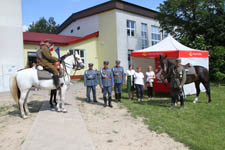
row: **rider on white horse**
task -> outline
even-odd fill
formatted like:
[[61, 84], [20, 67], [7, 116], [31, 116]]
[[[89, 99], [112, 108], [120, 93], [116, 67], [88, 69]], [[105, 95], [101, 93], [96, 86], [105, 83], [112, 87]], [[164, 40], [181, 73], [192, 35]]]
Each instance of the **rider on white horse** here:
[[40, 65], [44, 67], [43, 68], [47, 70], [52, 73], [53, 73], [53, 75], [54, 85], [57, 87], [55, 88], [59, 88], [60, 84], [59, 86], [59, 73], [58, 71], [53, 64], [54, 62], [58, 62], [59, 60], [51, 54], [49, 48], [52, 44], [51, 40], [45, 40], [44, 42], [45, 46], [44, 44], [41, 48], [41, 52]]

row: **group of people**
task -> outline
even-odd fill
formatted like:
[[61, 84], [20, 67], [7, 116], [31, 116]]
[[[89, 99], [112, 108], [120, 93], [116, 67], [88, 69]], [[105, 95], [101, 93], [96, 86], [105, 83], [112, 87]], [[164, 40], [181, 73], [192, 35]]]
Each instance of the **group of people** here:
[[141, 67], [139, 66], [137, 67], [137, 71], [134, 70], [132, 65], [129, 65], [129, 69], [128, 69], [125, 74], [124, 69], [120, 64], [120, 60], [115, 60], [115, 65], [111, 70], [108, 66], [110, 61], [103, 61], [104, 67], [100, 70], [99, 74], [98, 71], [93, 69], [93, 63], [88, 63], [89, 69], [84, 72], [84, 84], [87, 88], [86, 93], [86, 98], [89, 103], [91, 101], [90, 94], [92, 90], [93, 96], [93, 102], [97, 102], [96, 95], [96, 87], [98, 84], [98, 76], [99, 78], [99, 84], [102, 90], [104, 103], [105, 108], [108, 104], [109, 107], [113, 107], [112, 104], [112, 90], [114, 87], [115, 95], [115, 101], [116, 101], [120, 102], [121, 100], [122, 86], [126, 79], [127, 83], [127, 87], [129, 100], [134, 98], [134, 92], [136, 89], [137, 101], [139, 102], [143, 101], [143, 96], [145, 84], [147, 86], [148, 96], [150, 99], [153, 95], [153, 88], [155, 76], [155, 74], [151, 66], [148, 67], [148, 71], [146, 73], [146, 80], [144, 75], [141, 71]]

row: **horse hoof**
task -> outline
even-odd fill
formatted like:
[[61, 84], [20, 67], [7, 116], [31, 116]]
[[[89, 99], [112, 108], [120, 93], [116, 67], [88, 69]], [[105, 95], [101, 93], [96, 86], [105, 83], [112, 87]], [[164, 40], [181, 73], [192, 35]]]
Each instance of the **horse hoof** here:
[[62, 110], [60, 109], [55, 110], [58, 112], [62, 112]]
[[197, 101], [193, 101], [194, 105]]
[[25, 115], [21, 117], [24, 119], [27, 119], [29, 117]]
[[67, 110], [66, 109], [62, 109], [63, 114], [64, 113], [67, 113]]

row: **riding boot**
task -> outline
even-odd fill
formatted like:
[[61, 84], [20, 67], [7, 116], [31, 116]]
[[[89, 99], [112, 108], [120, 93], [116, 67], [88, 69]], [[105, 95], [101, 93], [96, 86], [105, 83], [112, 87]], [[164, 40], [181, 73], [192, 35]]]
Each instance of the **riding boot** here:
[[53, 78], [54, 84], [58, 90], [59, 86], [60, 88], [59, 81], [59, 76], [57, 75], [53, 75]]
[[121, 102], [121, 93], [118, 93], [118, 101]]
[[118, 99], [118, 95], [119, 94], [115, 93], [115, 101], [119, 100]]
[[113, 107], [111, 103], [111, 99], [112, 100], [110, 96], [108, 99], [108, 106], [112, 108]]
[[172, 97], [171, 101], [171, 105], [169, 109], [173, 109], [175, 106], [175, 101], [176, 101], [174, 97]]
[[108, 106], [107, 105], [107, 101], [106, 97], [103, 97], [104, 101], [104, 107]]
[[184, 108], [184, 100], [183, 96], [180, 96], [180, 101], [181, 103], [180, 110], [183, 110]]

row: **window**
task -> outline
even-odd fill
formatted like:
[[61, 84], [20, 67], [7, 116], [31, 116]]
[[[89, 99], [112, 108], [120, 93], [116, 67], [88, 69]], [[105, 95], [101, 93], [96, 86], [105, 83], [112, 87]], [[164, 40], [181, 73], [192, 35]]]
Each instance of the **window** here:
[[152, 40], [152, 45], [154, 45], [158, 43], [161, 39], [160, 38], [160, 27], [155, 26], [151, 26], [151, 30]]
[[131, 53], [133, 50], [128, 49], [128, 65], [131, 64]]
[[148, 47], [148, 43], [147, 32], [147, 24], [142, 23], [141, 25], [142, 29], [141, 33], [142, 39], [142, 49], [147, 48]]
[[37, 63], [36, 59], [37, 61], [37, 57], [36, 52], [29, 52], [27, 53], [28, 59], [27, 64], [29, 67], [33, 67], [32, 66], [33, 63]]
[[74, 31], [75, 30], [71, 29], [70, 33], [73, 33]]
[[69, 50], [70, 54], [75, 54], [76, 51], [80, 56], [80, 57], [84, 64], [86, 63], [86, 57], [85, 50], [83, 49], [73, 49]]
[[78, 25], [77, 30], [80, 30], [80, 26], [79, 27]]
[[130, 36], [134, 37], [135, 35], [135, 22], [133, 21], [127, 20], [127, 35]]

